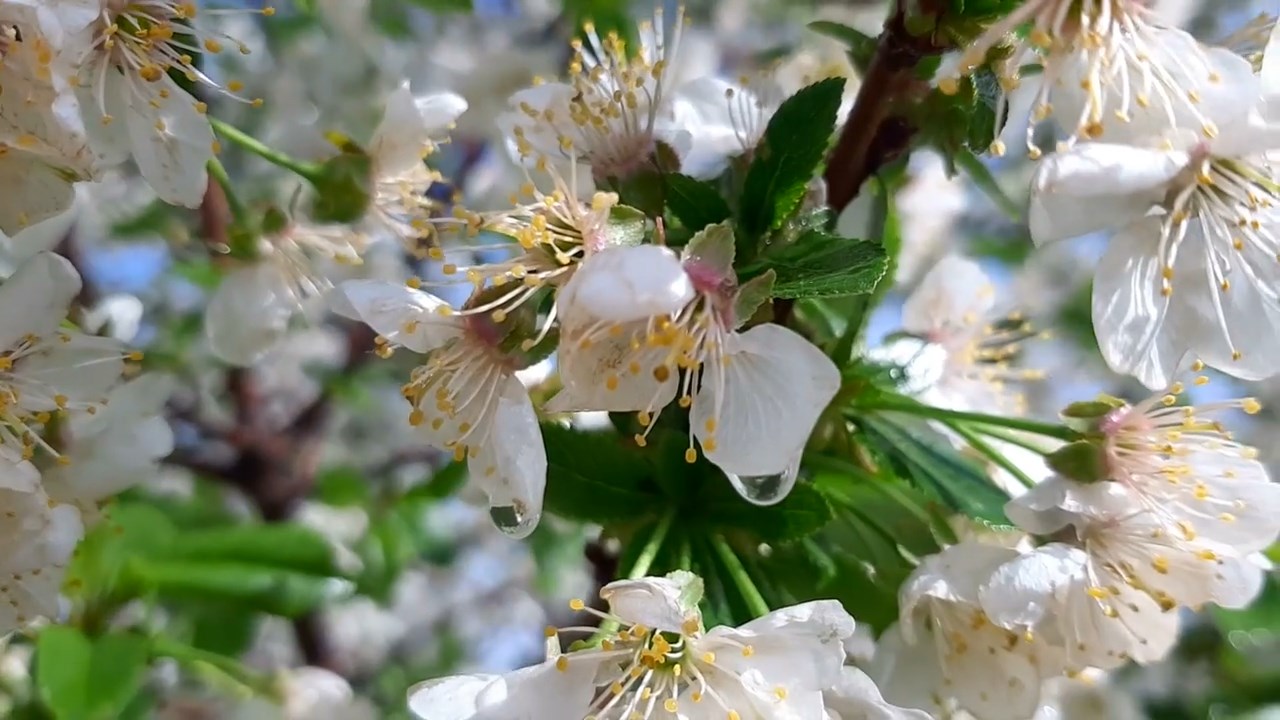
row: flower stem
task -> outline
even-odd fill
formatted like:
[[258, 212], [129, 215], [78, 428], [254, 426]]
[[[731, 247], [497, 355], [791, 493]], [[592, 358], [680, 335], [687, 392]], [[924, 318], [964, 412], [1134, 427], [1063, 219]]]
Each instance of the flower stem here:
[[255, 672], [233, 658], [204, 650], [161, 636], [152, 637], [152, 653], [156, 656], [170, 658], [185, 666], [195, 669], [211, 669], [258, 694], [274, 697], [278, 692], [270, 678]]
[[671, 510], [664, 514], [655, 527], [651, 536], [632, 565], [627, 575], [627, 579], [635, 580], [647, 575], [657, 555], [665, 541], [674, 520], [675, 512]]
[[225, 168], [219, 159], [215, 157], [208, 162], [207, 167], [210, 178], [214, 180], [222, 190], [235, 223], [242, 228], [250, 228], [250, 222], [247, 209], [243, 202], [235, 193]]
[[1016, 478], [1022, 484], [1028, 488], [1034, 487], [1037, 483], [1004, 455], [980, 437], [978, 433], [963, 423], [948, 423], [948, 427], [958, 434], [975, 450], [986, 457]]
[[1073, 441], [1079, 439], [1079, 433], [1063, 425], [1015, 417], [1007, 417], [944, 409], [901, 398], [902, 399], [876, 400], [865, 404], [859, 403], [855, 410], [864, 411], [898, 412], [936, 420], [946, 423], [961, 422], [1012, 429], [1066, 441]]
[[769, 613], [771, 609], [755, 584], [748, 574], [745, 567], [725, 538], [720, 535], [713, 535], [710, 539], [710, 543], [723, 564], [727, 573], [737, 587], [749, 609], [755, 616], [760, 617]]
[[244, 149], [284, 169], [289, 170], [306, 179], [310, 180], [318, 174], [317, 166], [297, 160], [283, 153], [269, 147], [260, 141], [226, 122], [215, 118], [210, 118], [211, 125], [223, 138], [232, 142]]

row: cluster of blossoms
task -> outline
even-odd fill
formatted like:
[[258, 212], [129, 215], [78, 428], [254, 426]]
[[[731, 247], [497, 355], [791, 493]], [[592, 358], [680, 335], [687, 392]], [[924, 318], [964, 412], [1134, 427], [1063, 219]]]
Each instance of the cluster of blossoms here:
[[121, 382], [139, 356], [115, 340], [82, 333], [65, 322], [69, 307], [81, 289], [81, 278], [68, 261], [52, 253], [40, 253], [25, 261], [0, 287], [0, 303], [22, 311], [7, 313], [0, 332], [0, 524], [5, 550], [0, 566], [0, 632], [8, 633], [43, 617], [57, 617], [59, 595], [66, 566], [87, 525], [98, 519], [98, 506], [153, 472], [156, 464], [172, 450], [173, 436], [161, 413], [170, 391], [170, 378], [146, 373]]
[[1250, 399], [1195, 407], [1177, 404], [1183, 388], [1176, 383], [1169, 391], [1132, 406], [1110, 398], [1069, 406], [1063, 418], [1081, 430], [1083, 439], [1066, 445], [1048, 458], [1056, 474], [1008, 503], [1006, 515], [1031, 537], [1013, 535], [1002, 543], [968, 540], [926, 559], [901, 589], [901, 623], [884, 638], [874, 674], [892, 701], [941, 713], [960, 707], [984, 718], [1026, 718], [1036, 711], [1046, 679], [1091, 668], [1112, 669], [1128, 662], [1149, 663], [1164, 659], [1178, 637], [1178, 610], [1213, 603], [1226, 608], [1244, 608], [1260, 593], [1267, 563], [1258, 553], [1280, 537], [1280, 486], [1271, 482], [1254, 449], [1235, 442], [1216, 416], [1232, 408], [1255, 414], [1259, 403]]
[[927, 720], [925, 713], [890, 706], [865, 674], [845, 664], [844, 642], [853, 636], [855, 622], [835, 601], [817, 601], [777, 610], [741, 626], [705, 628], [697, 605], [702, 598], [702, 579], [679, 570], [667, 576], [617, 581], [603, 587], [599, 596], [608, 603], [608, 612], [597, 611], [578, 599], [570, 602], [571, 609], [596, 615], [606, 623], [594, 645], [561, 651], [561, 633], [594, 632], [595, 628], [547, 628], [547, 661], [506, 675], [460, 675], [425, 681], [410, 691], [409, 706], [419, 717], [473, 720], [524, 717], [611, 720], [672, 717], [741, 720], [764, 718]]
[[[1103, 356], [1113, 369], [1136, 377], [1153, 390], [1169, 386], [1179, 364], [1188, 354], [1225, 373], [1251, 380], [1273, 375], [1280, 307], [1275, 291], [1280, 265], [1274, 213], [1277, 179], [1267, 157], [1277, 146], [1277, 122], [1272, 115], [1277, 76], [1272, 41], [1260, 56], [1246, 58], [1225, 47], [1207, 47], [1182, 30], [1161, 27], [1150, 19], [1148, 3], [1131, 0], [1032, 0], [995, 25], [943, 71], [938, 84], [945, 92], [956, 88], [960, 76], [976, 70], [990, 49], [1012, 36], [1015, 46], [995, 68], [1006, 93], [1018, 93], [1019, 69], [1035, 63], [1042, 68], [1028, 132], [1051, 116], [1068, 133], [1065, 141], [1039, 164], [1033, 181], [1030, 225], [1037, 244], [1099, 232], [1113, 233], [1093, 288], [1093, 323]], [[1032, 158], [1044, 155], [1027, 137]]]
[[[197, 208], [206, 191], [206, 166], [217, 150], [205, 102], [192, 94], [193, 88], [235, 98], [240, 85], [232, 80], [224, 88], [200, 70], [199, 55], [221, 53], [229, 45], [247, 54], [245, 45], [202, 27], [196, 2], [171, 0], [7, 0], [0, 2], [0, 84], [5, 90], [0, 106], [0, 176], [5, 178], [6, 194], [0, 206], [0, 231], [10, 235], [66, 211], [72, 203], [74, 182], [99, 178], [105, 170], [131, 158], [158, 196], [167, 202]], [[257, 12], [272, 14], [270, 7]]]
[[[633, 440], [643, 447], [662, 412], [673, 403], [689, 412], [689, 463], [703, 453], [747, 500], [766, 505], [783, 499], [795, 481], [804, 444], [841, 383], [835, 364], [800, 335], [775, 323], [744, 327], [769, 296], [772, 274], [740, 282], [734, 270], [735, 232], [727, 222], [700, 229], [679, 252], [665, 245], [662, 227], [602, 189], [580, 199], [578, 166], [585, 163], [601, 186], [655, 162], [679, 162], [693, 123], [676, 123], [680, 96], [666, 87], [681, 23], [667, 30], [660, 15], [642, 26], [640, 51], [630, 56], [615, 34], [602, 39], [588, 29], [590, 51], [576, 43], [570, 84], [544, 83], [513, 95], [514, 112], [503, 118], [514, 154], [529, 163], [529, 177], [548, 175], [551, 187], [544, 191], [530, 178], [506, 211], [482, 214], [461, 209], [433, 223], [470, 237], [492, 231], [515, 239], [510, 260], [464, 267], [445, 262], [443, 273], [475, 287], [460, 310], [425, 290], [422, 281], [347, 280], [335, 291], [334, 309], [375, 329], [383, 356], [400, 346], [428, 357], [403, 386], [411, 422], [431, 444], [469, 461], [472, 479], [487, 492], [496, 524], [516, 537], [530, 533], [540, 517], [547, 459], [532, 401], [516, 373], [545, 357], [554, 339], [562, 391], [544, 408], [549, 412], [636, 412], [643, 429]], [[757, 116], [772, 111], [759, 97], [725, 87], [720, 119], [696, 122], [728, 126], [736, 142], [725, 147], [718, 166], [754, 148], [766, 123]]]

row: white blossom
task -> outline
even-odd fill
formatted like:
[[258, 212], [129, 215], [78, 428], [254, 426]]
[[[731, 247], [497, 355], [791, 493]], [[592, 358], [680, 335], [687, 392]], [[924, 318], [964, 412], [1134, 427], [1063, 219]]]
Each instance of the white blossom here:
[[719, 175], [733, 158], [751, 155], [762, 138], [768, 123], [784, 98], [783, 92], [769, 75], [760, 74], [742, 77], [734, 83], [714, 77], [697, 78], [676, 88], [674, 103], [675, 122], [696, 140], [681, 159], [681, 172], [696, 178], [713, 178]]
[[[683, 571], [665, 577], [618, 581], [602, 588], [601, 595], [611, 606], [602, 618], [618, 625], [599, 645], [559, 654], [558, 648], [544, 664], [502, 676], [460, 676], [428, 681], [410, 691], [409, 706], [420, 718], [463, 720], [485, 718], [593, 717], [608, 720], [677, 716], [694, 720], [730, 718], [820, 718], [824, 716], [823, 690], [836, 686], [842, 679], [843, 640], [853, 633], [854, 622], [835, 601], [820, 601], [779, 609], [737, 628], [721, 627], [705, 630], [696, 607], [702, 595], [702, 580]], [[572, 601], [573, 610], [586, 610], [584, 602]]]
[[1061, 652], [1038, 634], [1035, 621], [1001, 627], [992, 622], [982, 602], [982, 587], [1002, 565], [1021, 556], [1015, 549], [964, 541], [924, 560], [900, 589], [900, 621], [882, 637], [870, 672], [891, 703], [938, 713], [959, 707], [987, 720], [1024, 720], [1038, 708], [1043, 681], [1062, 672]]
[[565, 387], [548, 408], [559, 411], [578, 410], [638, 411], [646, 431], [635, 438], [642, 444], [661, 411], [676, 398], [680, 407], [690, 409], [690, 463], [696, 458], [695, 437], [707, 458], [721, 468], [744, 498], [764, 505], [782, 500], [792, 486], [802, 450], [819, 417], [839, 388], [840, 378], [834, 363], [800, 335], [779, 325], [763, 324], [738, 332], [768, 294], [764, 283], [755, 281], [739, 286], [733, 270], [733, 233], [726, 225], [715, 225], [696, 235], [679, 257], [666, 248], [651, 245], [605, 250], [584, 263], [556, 299], [562, 320], [560, 365]]
[[601, 38], [590, 22], [584, 27], [587, 43], [575, 40], [568, 82], [547, 82], [515, 93], [508, 102], [513, 110], [498, 118], [499, 125], [506, 132], [517, 156], [523, 160], [542, 158], [562, 159], [589, 164], [596, 179], [627, 177], [650, 159], [661, 141], [683, 158], [692, 141], [688, 132], [676, 127], [668, 76], [678, 61], [677, 53], [684, 20], [682, 9], [668, 28], [663, 12], [658, 8], [652, 20], [639, 24], [640, 45], [635, 53], [629, 53], [619, 34], [612, 32]]
[[69, 461], [48, 470], [44, 477], [44, 488], [55, 501], [75, 505], [88, 517], [96, 513], [98, 504], [156, 475], [159, 462], [172, 452], [174, 443], [173, 433], [162, 413], [172, 391], [175, 379], [165, 374], [147, 373], [111, 389], [104, 400], [103, 407], [92, 414], [78, 414], [70, 418], [62, 432], [63, 456]]
[[258, 246], [259, 257], [255, 262], [233, 270], [224, 277], [207, 305], [204, 330], [216, 357], [235, 365], [251, 365], [273, 348], [287, 332], [291, 318], [306, 310], [306, 305], [332, 288], [330, 264], [359, 266], [369, 241], [364, 235], [345, 226], [294, 222], [274, 233], [261, 237]]
[[71, 302], [81, 289], [81, 279], [67, 259], [50, 253], [40, 253], [27, 260], [0, 287], [0, 307], [8, 308], [0, 318], [0, 443], [30, 459], [39, 447], [53, 455], [59, 454], [38, 433], [58, 413], [97, 412], [110, 387], [120, 378], [127, 355], [119, 341], [91, 336], [62, 326]]
[[446, 92], [415, 96], [406, 81], [387, 100], [383, 116], [369, 145], [368, 151], [372, 165], [373, 193], [371, 211], [374, 220], [404, 241], [412, 244], [429, 237], [431, 225], [426, 220], [434, 202], [426, 195], [430, 187], [441, 179], [439, 174], [427, 167], [424, 161], [444, 138], [456, 119], [467, 109], [467, 102], [456, 94]]
[[83, 532], [78, 512], [72, 506], [54, 504], [41, 488], [39, 474], [33, 464], [19, 459], [6, 449], [0, 449], [0, 539], [5, 549], [0, 571], [0, 632], [7, 633], [25, 626], [40, 617], [56, 618], [58, 614], [58, 596], [66, 565]]
[[[1069, 139], [1134, 138], [1171, 127], [1181, 127], [1206, 139], [1227, 133], [1208, 115], [1217, 107], [1238, 101], [1237, 90], [1253, 78], [1248, 62], [1225, 49], [1204, 47], [1184, 31], [1163, 27], [1148, 20], [1146, 4], [1138, 0], [1112, 0], [1081, 2], [1074, 0], [1031, 0], [1015, 8], [942, 66], [938, 76], [938, 88], [951, 94], [958, 91], [960, 77], [972, 74], [985, 60], [990, 50], [1012, 38], [1014, 47], [993, 64], [1002, 90], [1009, 94], [1021, 84], [1021, 68], [1033, 63], [1042, 69], [1027, 137], [1030, 156], [1039, 159], [1041, 152], [1030, 139], [1037, 123], [1053, 116], [1069, 135]], [[1002, 98], [998, 113], [1007, 112], [1007, 100]], [[997, 155], [1005, 150], [999, 141], [992, 148]]]
[[506, 533], [522, 538], [533, 530], [540, 518], [546, 474], [546, 456], [537, 419], [527, 391], [514, 374], [521, 364], [500, 347], [507, 331], [489, 315], [455, 311], [439, 298], [403, 285], [369, 280], [352, 280], [339, 286], [334, 303], [337, 312], [366, 323], [380, 335], [380, 346], [385, 353], [398, 346], [427, 356], [425, 364], [416, 368], [402, 390], [411, 407], [409, 421], [429, 444], [452, 451], [457, 460], [468, 459], [471, 478], [488, 494], [493, 520]]

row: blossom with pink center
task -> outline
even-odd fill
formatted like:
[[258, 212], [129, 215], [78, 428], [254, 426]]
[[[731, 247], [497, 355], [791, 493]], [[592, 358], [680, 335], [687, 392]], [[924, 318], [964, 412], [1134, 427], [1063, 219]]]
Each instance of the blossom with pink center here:
[[560, 369], [565, 388], [548, 406], [553, 411], [602, 410], [637, 413], [646, 430], [635, 438], [642, 446], [659, 415], [673, 400], [690, 411], [690, 445], [685, 459], [696, 461], [695, 438], [708, 459], [721, 468], [745, 499], [764, 504], [780, 501], [794, 484], [801, 452], [818, 419], [839, 388], [841, 378], [833, 362], [801, 336], [779, 325], [761, 324], [739, 333], [739, 329], [768, 297], [772, 276], [767, 274], [740, 286], [733, 270], [734, 242], [729, 225], [712, 225], [697, 234], [679, 255], [665, 247], [650, 245], [616, 248], [602, 252], [586, 261], [556, 298], [561, 321]]

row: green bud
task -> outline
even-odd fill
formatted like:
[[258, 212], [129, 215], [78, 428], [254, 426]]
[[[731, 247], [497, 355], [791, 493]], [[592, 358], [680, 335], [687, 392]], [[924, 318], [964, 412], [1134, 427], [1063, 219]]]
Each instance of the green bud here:
[[287, 214], [282, 210], [274, 205], [270, 205], [264, 212], [261, 224], [261, 229], [264, 235], [274, 235], [282, 232], [290, 225], [290, 220]]
[[1061, 411], [1060, 415], [1066, 425], [1072, 429], [1082, 433], [1096, 432], [1100, 421], [1110, 413], [1124, 406], [1124, 401], [1108, 396], [1099, 396], [1098, 400], [1076, 402], [1069, 405]]
[[324, 162], [313, 177], [308, 178], [316, 191], [312, 207], [312, 216], [319, 222], [344, 224], [356, 222], [364, 216], [371, 201], [372, 161], [368, 154], [354, 142], [340, 135], [331, 135], [330, 140], [340, 147], [340, 154]]
[[1047, 466], [1058, 474], [1081, 483], [1093, 483], [1109, 479], [1105, 449], [1099, 444], [1088, 441], [1077, 441], [1065, 445], [1046, 457]]

